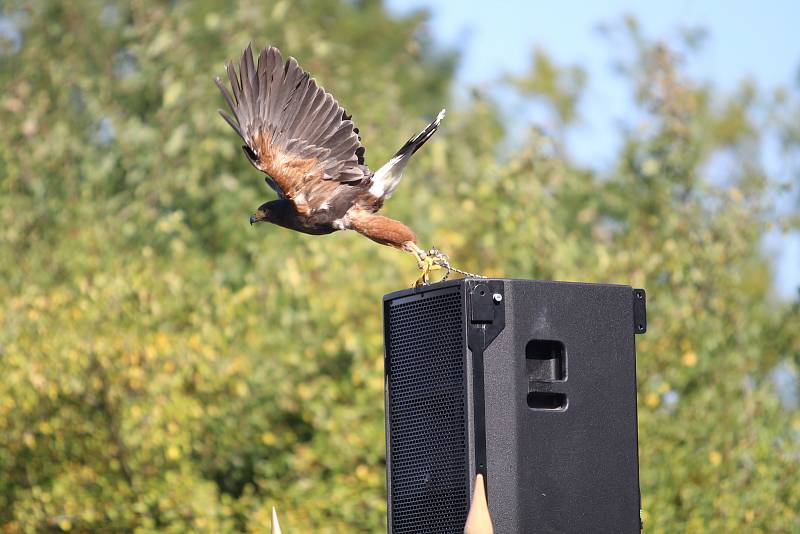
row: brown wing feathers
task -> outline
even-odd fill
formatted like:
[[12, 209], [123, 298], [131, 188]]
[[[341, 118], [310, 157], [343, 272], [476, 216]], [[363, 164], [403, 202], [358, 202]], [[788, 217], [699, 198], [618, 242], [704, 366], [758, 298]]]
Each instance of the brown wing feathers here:
[[220, 111], [222, 116], [247, 145], [245, 151], [255, 166], [270, 175], [287, 197], [292, 198], [316, 180], [333, 180], [339, 182], [361, 181], [369, 170], [362, 166], [364, 149], [360, 142], [357, 130], [343, 108], [327, 93], [291, 58], [284, 64], [280, 52], [274, 47], [265, 48], [258, 56], [258, 65], [254, 64], [251, 48], [247, 47], [240, 60], [238, 75], [232, 62], [226, 68], [231, 86], [231, 93], [219, 79], [215, 79], [233, 115]]

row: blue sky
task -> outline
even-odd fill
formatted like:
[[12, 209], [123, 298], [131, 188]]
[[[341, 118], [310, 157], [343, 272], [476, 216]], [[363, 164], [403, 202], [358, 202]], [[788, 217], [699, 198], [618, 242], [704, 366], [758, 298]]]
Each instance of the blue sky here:
[[[709, 80], [722, 89], [734, 89], [741, 79], [750, 78], [763, 88], [794, 84], [800, 77], [800, 2], [785, 0], [766, 2], [708, 0], [677, 0], [673, 2], [636, 2], [623, 0], [542, 2], [537, 0], [482, 1], [474, 0], [387, 0], [391, 10], [401, 13], [424, 7], [432, 13], [431, 28], [438, 42], [461, 49], [462, 57], [458, 78], [465, 83], [478, 84], [496, 79], [504, 73], [522, 73], [528, 68], [533, 47], [540, 46], [561, 64], [579, 64], [587, 70], [590, 82], [581, 107], [584, 120], [568, 139], [572, 153], [580, 160], [602, 168], [610, 163], [617, 145], [616, 120], [629, 115], [629, 91], [611, 72], [610, 63], [613, 53], [610, 45], [596, 31], [598, 23], [619, 21], [624, 14], [635, 15], [647, 36], [667, 39], [676, 36], [679, 28], [701, 26], [709, 32], [701, 53], [690, 65], [692, 73], [701, 79]], [[780, 257], [776, 262], [776, 291], [784, 297], [795, 297], [800, 280], [800, 237], [774, 234], [766, 240], [765, 247]]]

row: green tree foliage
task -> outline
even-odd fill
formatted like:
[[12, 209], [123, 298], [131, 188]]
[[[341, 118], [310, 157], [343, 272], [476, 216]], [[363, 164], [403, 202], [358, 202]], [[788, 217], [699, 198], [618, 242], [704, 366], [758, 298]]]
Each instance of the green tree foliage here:
[[[424, 15], [390, 16], [380, 1], [217, 2], [4, 2], [2, 14], [20, 30], [0, 45], [0, 524], [5, 532], [80, 531], [133, 532], [264, 532], [273, 503], [280, 507], [285, 530], [293, 532], [379, 532], [385, 525], [381, 294], [407, 285], [416, 274], [411, 258], [350, 233], [311, 238], [272, 227], [249, 228], [248, 215], [271, 194], [241, 154], [236, 139], [214, 110], [223, 105], [211, 78], [249, 42], [275, 44], [295, 56], [354, 114], [375, 167], [447, 101], [456, 57], [437, 48], [425, 32]], [[790, 92], [773, 101], [748, 83], [731, 95], [687, 77], [684, 62], [692, 47], [650, 42], [629, 22], [620, 72], [631, 84], [637, 112], [612, 170], [581, 167], [570, 159], [562, 138], [533, 131], [506, 160], [496, 158], [505, 132], [500, 105], [479, 93], [450, 113], [440, 134], [419, 155], [386, 211], [411, 223], [425, 244], [434, 242], [464, 268], [490, 275], [626, 283], [648, 288], [650, 332], [639, 341], [640, 449], [644, 518], [651, 531], [793, 531], [800, 520], [800, 415], [776, 397], [769, 373], [780, 361], [795, 369], [800, 359], [799, 307], [779, 302], [770, 295], [771, 272], [760, 242], [777, 222], [772, 206], [777, 184], [761, 164], [760, 141], [775, 128], [790, 152], [798, 147], [796, 129], [782, 109], [798, 109]], [[539, 51], [528, 76], [512, 79], [522, 98], [548, 101], [564, 131], [577, 121], [584, 73], [559, 66]]]

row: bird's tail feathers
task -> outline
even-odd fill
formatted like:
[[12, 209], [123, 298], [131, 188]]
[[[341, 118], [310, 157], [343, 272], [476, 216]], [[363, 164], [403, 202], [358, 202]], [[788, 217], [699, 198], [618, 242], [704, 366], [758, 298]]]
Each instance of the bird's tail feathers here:
[[446, 110], [442, 109], [434, 120], [416, 135], [408, 140], [393, 156], [389, 161], [376, 171], [372, 178], [372, 184], [369, 191], [374, 197], [385, 199], [389, 198], [399, 184], [404, 169], [413, 154], [432, 137], [445, 115]]
[[408, 153], [409, 156], [413, 154], [424, 144], [425, 144], [436, 131], [444, 117], [446, 113], [446, 109], [442, 109], [434, 120], [416, 135], [410, 139], [395, 153], [394, 157]]

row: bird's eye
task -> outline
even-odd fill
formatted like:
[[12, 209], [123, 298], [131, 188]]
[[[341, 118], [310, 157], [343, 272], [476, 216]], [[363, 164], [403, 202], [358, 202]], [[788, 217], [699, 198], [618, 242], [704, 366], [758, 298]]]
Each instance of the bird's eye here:
[[243, 144], [242, 148], [246, 155], [252, 162], [257, 162], [258, 158], [254, 151], [248, 146]]

